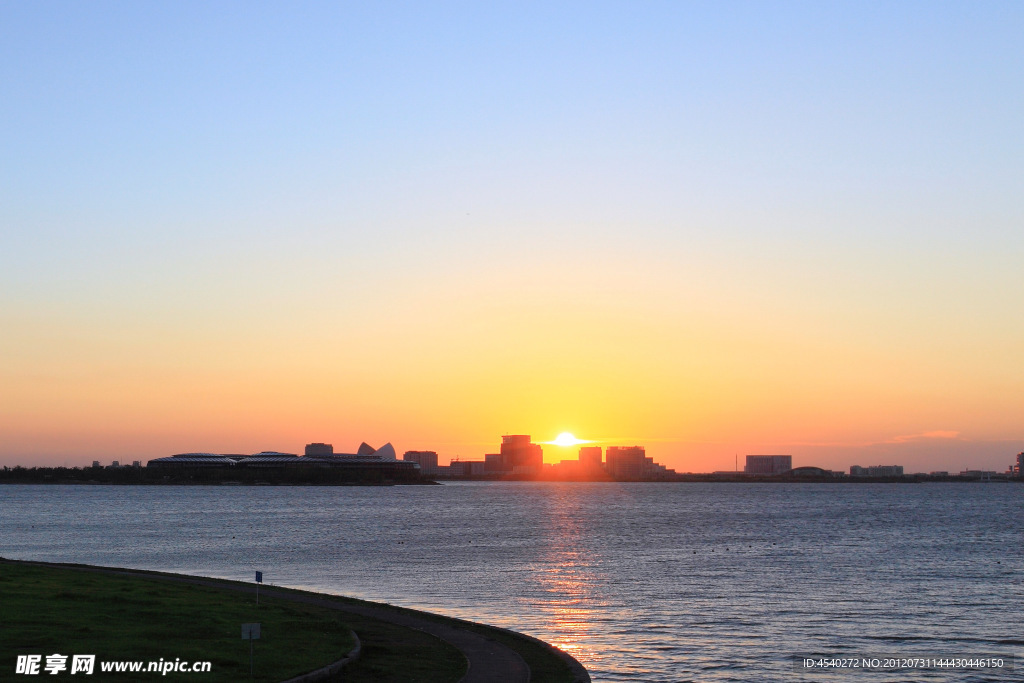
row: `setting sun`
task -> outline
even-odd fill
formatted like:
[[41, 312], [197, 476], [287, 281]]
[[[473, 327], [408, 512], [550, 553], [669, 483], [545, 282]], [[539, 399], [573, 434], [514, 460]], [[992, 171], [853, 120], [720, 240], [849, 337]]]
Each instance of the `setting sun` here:
[[555, 440], [552, 441], [551, 444], [565, 447], [588, 443], [586, 440], [577, 439], [574, 435], [568, 432], [563, 432], [558, 435]]

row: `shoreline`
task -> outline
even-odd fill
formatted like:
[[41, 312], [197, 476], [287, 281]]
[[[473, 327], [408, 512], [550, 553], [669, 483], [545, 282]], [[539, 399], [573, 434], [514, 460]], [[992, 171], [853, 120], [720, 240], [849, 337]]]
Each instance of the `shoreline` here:
[[553, 479], [542, 478], [476, 477], [425, 479], [418, 481], [374, 482], [300, 481], [226, 481], [181, 479], [160, 481], [152, 480], [127, 480], [118, 478], [104, 481], [92, 479], [60, 478], [48, 476], [9, 478], [0, 474], [0, 485], [91, 486], [143, 486], [150, 487], [173, 486], [245, 487], [366, 487], [433, 486], [463, 482], [509, 483], [586, 484], [687, 484], [696, 483], [719, 484], [731, 483], [752, 484], [818, 484], [851, 485], [886, 483], [905, 484], [951, 483], [958, 484], [1024, 484], [1024, 478], [1001, 476], [989, 478], [949, 476], [945, 477], [918, 477], [911, 475], [900, 477], [815, 477], [691, 475], [682, 475], [674, 479], [622, 480]]

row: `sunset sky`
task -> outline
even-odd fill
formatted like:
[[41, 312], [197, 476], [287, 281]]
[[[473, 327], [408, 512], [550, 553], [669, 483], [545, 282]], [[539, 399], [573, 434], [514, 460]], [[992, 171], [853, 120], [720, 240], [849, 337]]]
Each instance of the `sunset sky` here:
[[[747, 453], [792, 453], [795, 465], [903, 464], [908, 471], [1004, 469], [1024, 446], [1024, 8], [1021, 2], [228, 3], [0, 2], [0, 465], [82, 464], [156, 457], [179, 452], [299, 451], [314, 440], [351, 452], [363, 441], [475, 460], [497, 449], [502, 434], [530, 434], [542, 442], [566, 431], [601, 445], [644, 445], [655, 460], [683, 472], [729, 469]], [[547, 462], [576, 456], [576, 448], [544, 447]]]

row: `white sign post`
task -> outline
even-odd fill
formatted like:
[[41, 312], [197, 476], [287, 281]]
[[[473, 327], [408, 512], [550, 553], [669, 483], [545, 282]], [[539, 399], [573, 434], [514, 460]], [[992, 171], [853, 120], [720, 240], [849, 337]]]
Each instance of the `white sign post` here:
[[241, 626], [241, 636], [243, 640], [249, 640], [250, 644], [250, 676], [253, 677], [253, 641], [260, 638], [260, 623], [243, 623]]

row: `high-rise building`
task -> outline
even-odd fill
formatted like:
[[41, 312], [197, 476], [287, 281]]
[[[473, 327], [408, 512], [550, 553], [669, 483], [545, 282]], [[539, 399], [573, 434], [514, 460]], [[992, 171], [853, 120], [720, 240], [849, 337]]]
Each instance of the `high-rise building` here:
[[530, 435], [507, 435], [502, 437], [502, 442], [498, 459], [485, 456], [485, 460], [488, 464], [488, 470], [493, 466], [495, 471], [527, 474], [540, 472], [543, 464], [543, 452], [540, 445], [532, 443]]
[[769, 475], [780, 474], [788, 471], [792, 469], [792, 455], [747, 455], [744, 471], [746, 474]]
[[641, 479], [645, 474], [646, 455], [644, 447], [639, 446], [623, 447], [610, 446], [606, 450], [606, 459], [605, 466], [609, 475], [616, 479]]
[[579, 462], [581, 467], [600, 467], [602, 463], [602, 448], [599, 446], [584, 446], [579, 449]]

